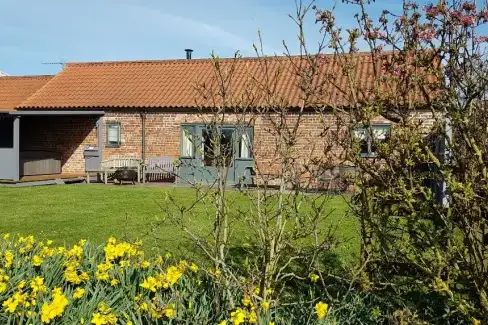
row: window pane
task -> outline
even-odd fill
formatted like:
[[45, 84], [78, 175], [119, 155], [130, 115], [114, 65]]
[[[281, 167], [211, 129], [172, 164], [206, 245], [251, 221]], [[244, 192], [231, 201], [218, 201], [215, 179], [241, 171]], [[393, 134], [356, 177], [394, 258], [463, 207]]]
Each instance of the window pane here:
[[107, 126], [107, 142], [110, 144], [120, 144], [120, 125], [116, 125], [112, 124]]
[[381, 126], [372, 126], [371, 149], [371, 153], [369, 154], [373, 154], [377, 152], [380, 144], [386, 141], [387, 141], [390, 131], [390, 126], [387, 126], [383, 125]]
[[190, 128], [184, 128], [183, 130], [182, 145], [182, 156], [185, 157], [193, 157], [193, 136], [192, 129]]
[[354, 130], [354, 134], [355, 138], [360, 139], [365, 139], [366, 137], [366, 130], [364, 129], [356, 129], [358, 130]]
[[218, 138], [214, 136], [214, 132], [219, 132], [216, 130], [211, 130], [205, 129], [202, 131], [203, 143], [203, 161], [205, 166], [231, 166], [232, 162], [233, 153], [232, 136], [234, 129], [220, 129], [220, 137]]
[[250, 150], [251, 146], [250, 137], [248, 133], [246, 132], [245, 132], [241, 135], [240, 144], [240, 152], [239, 157], [242, 158], [251, 158]]
[[389, 132], [389, 127], [385, 127], [383, 126], [379, 127], [373, 126], [373, 131], [372, 129], [373, 135], [373, 136], [375, 139], [384, 140], [386, 139]]
[[363, 128], [358, 129], [354, 130], [354, 137], [359, 140], [359, 145], [360, 153], [362, 156], [370, 154], [369, 153], [369, 148], [368, 143], [367, 130]]

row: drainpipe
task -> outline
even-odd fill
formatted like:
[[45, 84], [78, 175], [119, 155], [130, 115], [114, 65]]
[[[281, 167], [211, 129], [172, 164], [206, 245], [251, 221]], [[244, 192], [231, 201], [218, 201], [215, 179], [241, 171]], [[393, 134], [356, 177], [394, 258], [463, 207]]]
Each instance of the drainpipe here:
[[145, 161], [146, 157], [145, 142], [145, 131], [146, 113], [145, 111], [141, 111], [140, 116], [141, 116], [142, 134], [142, 161]]

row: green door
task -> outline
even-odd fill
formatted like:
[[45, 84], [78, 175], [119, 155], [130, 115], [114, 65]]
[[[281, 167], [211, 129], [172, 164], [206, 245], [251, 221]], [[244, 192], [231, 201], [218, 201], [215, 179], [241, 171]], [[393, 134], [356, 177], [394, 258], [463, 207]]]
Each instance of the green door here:
[[[238, 127], [231, 125], [212, 127], [204, 125], [187, 124], [182, 125], [181, 148], [181, 165], [179, 171], [179, 179], [184, 182], [189, 183], [202, 183], [211, 184], [215, 182], [219, 173], [225, 174], [227, 180], [227, 184], [233, 185], [243, 181], [244, 175], [250, 175], [250, 168], [254, 162], [250, 153], [250, 141], [252, 141], [251, 129]], [[247, 176], [247, 183], [251, 179]], [[243, 140], [247, 141], [244, 146]]]

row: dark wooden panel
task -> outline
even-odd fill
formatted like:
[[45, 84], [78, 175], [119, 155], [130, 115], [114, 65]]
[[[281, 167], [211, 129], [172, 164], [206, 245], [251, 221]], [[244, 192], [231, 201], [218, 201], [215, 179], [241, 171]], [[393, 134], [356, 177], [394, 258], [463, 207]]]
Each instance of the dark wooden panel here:
[[44, 151], [20, 151], [20, 176], [42, 175], [59, 174], [61, 173], [61, 154], [56, 152]]

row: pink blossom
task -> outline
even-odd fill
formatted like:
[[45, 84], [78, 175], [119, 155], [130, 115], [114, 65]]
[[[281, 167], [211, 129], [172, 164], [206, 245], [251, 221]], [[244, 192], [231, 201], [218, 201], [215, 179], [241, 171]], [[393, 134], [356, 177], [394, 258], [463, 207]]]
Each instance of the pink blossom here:
[[385, 35], [379, 31], [375, 29], [376, 30], [374, 30], [370, 32], [366, 32], [365, 34], [365, 38], [368, 39], [372, 40], [377, 39], [381, 39], [385, 37]]
[[480, 20], [485, 23], [488, 22], [488, 10], [484, 9], [480, 12], [479, 16]]
[[374, 50], [375, 53], [377, 54], [381, 53], [384, 49], [384, 45], [381, 44], [377, 46], [376, 47]]
[[399, 76], [401, 72], [399, 67], [396, 65], [395, 65], [392, 70], [392, 74], [395, 76]]
[[462, 13], [460, 11], [456, 10], [452, 10], [450, 13], [450, 16], [455, 19], [460, 20], [462, 16]]
[[476, 37], [475, 37], [474, 41], [475, 43], [479, 43], [488, 42], [488, 36], [478, 36]]
[[433, 6], [431, 3], [430, 5], [424, 6], [423, 9], [426, 13], [426, 14], [429, 18], [433, 18], [438, 16], [441, 13], [439, 7], [437, 6]]
[[474, 25], [476, 21], [474, 17], [471, 15], [463, 15], [460, 19], [460, 21], [463, 26], [468, 27]]
[[432, 28], [426, 28], [418, 33], [418, 35], [419, 39], [424, 41], [429, 42], [435, 37], [436, 33], [436, 31]]

